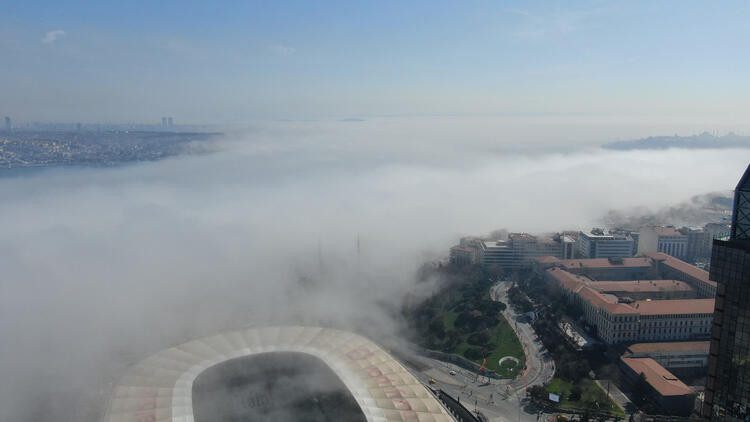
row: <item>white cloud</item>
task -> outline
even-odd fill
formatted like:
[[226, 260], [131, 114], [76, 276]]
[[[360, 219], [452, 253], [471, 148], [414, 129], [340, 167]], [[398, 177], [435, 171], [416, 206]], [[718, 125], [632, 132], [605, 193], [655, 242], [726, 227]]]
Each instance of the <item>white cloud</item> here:
[[286, 57], [293, 55], [297, 50], [293, 47], [288, 46], [279, 44], [274, 44], [276, 45], [271, 45], [267, 46], [268, 51], [274, 54], [279, 56]]
[[45, 35], [41, 40], [42, 43], [47, 44], [51, 44], [55, 42], [58, 38], [64, 35], [65, 35], [65, 31], [61, 30], [51, 30], [53, 31], [48, 31]]
[[[396, 332], [402, 327], [391, 317], [415, 286], [414, 275], [423, 261], [444, 255], [460, 235], [481, 235], [497, 228], [532, 232], [591, 227], [609, 209], [641, 205], [656, 209], [702, 192], [731, 189], [748, 163], [747, 150], [610, 151], [572, 148], [586, 136], [576, 131], [584, 124], [577, 120], [567, 127], [537, 116], [513, 130], [514, 120], [458, 119], [370, 119], [355, 125], [339, 122], [266, 122], [256, 124], [246, 136], [227, 140], [217, 153], [107, 169], [61, 169], [44, 171], [25, 177], [0, 178], [0, 221], [14, 222], [0, 226], [0, 267], [4, 270], [0, 288], [0, 371], [5, 382], [0, 389], [0, 420], [76, 420], [72, 413], [85, 397], [119, 375], [122, 367], [162, 348], [217, 331], [265, 322], [322, 325]], [[539, 138], [549, 139], [545, 151], [532, 151]]]

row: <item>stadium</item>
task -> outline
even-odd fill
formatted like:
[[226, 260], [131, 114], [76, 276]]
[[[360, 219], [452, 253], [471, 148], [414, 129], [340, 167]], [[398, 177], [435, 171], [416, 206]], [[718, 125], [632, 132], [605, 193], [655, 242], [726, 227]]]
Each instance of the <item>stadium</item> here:
[[433, 394], [387, 353], [372, 342], [353, 333], [328, 328], [287, 326], [244, 329], [195, 340], [157, 353], [134, 366], [125, 374], [114, 391], [105, 420], [111, 422], [191, 422], [272, 420], [339, 421], [455, 421]]

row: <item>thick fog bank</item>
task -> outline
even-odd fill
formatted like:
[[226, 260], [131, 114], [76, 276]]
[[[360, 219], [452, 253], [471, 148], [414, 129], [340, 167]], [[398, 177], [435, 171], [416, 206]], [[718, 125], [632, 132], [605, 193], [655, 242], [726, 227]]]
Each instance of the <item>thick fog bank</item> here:
[[615, 152], [580, 146], [572, 150], [549, 133], [530, 145], [517, 144], [517, 137], [459, 135], [457, 130], [356, 122], [272, 124], [229, 136], [215, 153], [111, 169], [54, 169], [16, 178], [0, 178], [0, 268], [0, 420], [85, 420], [95, 414], [96, 395], [126, 366], [163, 347], [220, 330], [256, 323], [319, 323], [346, 327], [369, 326], [392, 333], [398, 325], [388, 314], [414, 286], [414, 274], [422, 262], [442, 256], [459, 235], [484, 234], [501, 226], [514, 231], [540, 232], [590, 227], [608, 210], [637, 205], [657, 209], [701, 193], [731, 189], [748, 163], [748, 150], [683, 150]]

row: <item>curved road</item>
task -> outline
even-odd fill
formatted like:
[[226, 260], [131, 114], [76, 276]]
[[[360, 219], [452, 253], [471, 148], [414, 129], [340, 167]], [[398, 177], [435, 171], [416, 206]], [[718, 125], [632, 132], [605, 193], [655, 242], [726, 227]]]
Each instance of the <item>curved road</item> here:
[[493, 300], [504, 302], [507, 306], [503, 314], [516, 333], [523, 346], [526, 358], [526, 364], [527, 368], [523, 375], [515, 379], [511, 384], [513, 389], [518, 389], [537, 384], [543, 384], [548, 382], [553, 378], [555, 369], [554, 362], [545, 349], [529, 322], [514, 311], [507, 297], [507, 292], [513, 284], [509, 281], [500, 281], [490, 289], [490, 295]]
[[[546, 420], [545, 415], [536, 413], [531, 408], [526, 406], [525, 391], [528, 386], [545, 383], [552, 379], [554, 372], [554, 362], [547, 355], [530, 324], [519, 320], [518, 315], [508, 306], [503, 314], [514, 329], [524, 346], [527, 370], [514, 380], [491, 380], [485, 377], [477, 377], [476, 373], [457, 366], [420, 355], [414, 350], [407, 353], [412, 361], [416, 361], [428, 368], [419, 370], [405, 365], [424, 385], [429, 385], [429, 380], [434, 379], [435, 383], [432, 387], [441, 389], [460, 401], [469, 410], [479, 410], [489, 421], [504, 422], [537, 422]], [[493, 286], [490, 292], [492, 299], [507, 303], [507, 291], [513, 282], [502, 281]]]

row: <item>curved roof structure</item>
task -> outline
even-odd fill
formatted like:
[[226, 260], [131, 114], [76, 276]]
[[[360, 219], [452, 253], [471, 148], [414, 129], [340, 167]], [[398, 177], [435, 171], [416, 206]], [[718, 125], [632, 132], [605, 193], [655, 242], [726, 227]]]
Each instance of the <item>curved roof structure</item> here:
[[194, 411], [194, 383], [199, 376], [222, 364], [244, 358], [277, 355], [303, 354], [320, 360], [338, 377], [355, 401], [366, 420], [375, 422], [412, 420], [442, 422], [454, 420], [434, 396], [401, 365], [374, 343], [356, 334], [339, 330], [315, 327], [284, 326], [275, 327], [249, 328], [195, 340], [160, 352], [131, 367], [114, 390], [105, 422], [200, 422]]

